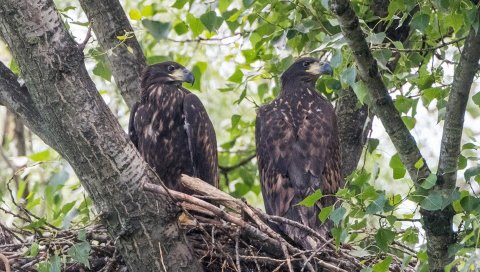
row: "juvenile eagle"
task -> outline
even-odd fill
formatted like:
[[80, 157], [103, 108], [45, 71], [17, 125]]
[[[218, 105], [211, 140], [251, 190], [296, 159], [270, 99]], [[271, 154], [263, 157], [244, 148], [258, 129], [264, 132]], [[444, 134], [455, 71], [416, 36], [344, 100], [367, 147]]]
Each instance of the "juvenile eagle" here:
[[[315, 83], [321, 74], [332, 74], [332, 69], [328, 63], [322, 63], [313, 58], [300, 58], [281, 75], [282, 86], [280, 95], [270, 103], [260, 107], [257, 113], [256, 126], [256, 145], [262, 192], [267, 214], [285, 217], [311, 227], [326, 237], [332, 225], [328, 222], [322, 225], [317, 216], [322, 207], [333, 205], [337, 199], [333, 196], [325, 196], [311, 208], [296, 205], [319, 188], [324, 195], [335, 194], [342, 185], [340, 151], [335, 112], [331, 104], [322, 96], [316, 92]], [[291, 238], [305, 248], [311, 249], [317, 246], [313, 239], [296, 228], [289, 225], [277, 226]]]
[[182, 82], [194, 83], [194, 77], [191, 72], [176, 62], [163, 62], [148, 67], [144, 72], [141, 85], [142, 91], [141, 101], [132, 108], [129, 124], [129, 134], [130, 138], [144, 158], [162, 179], [167, 187], [179, 191], [191, 193], [177, 181], [181, 174], [185, 174], [197, 177], [213, 185], [218, 187], [218, 166], [216, 137], [214, 129], [205, 109], [198, 97], [186, 89], [182, 87]]

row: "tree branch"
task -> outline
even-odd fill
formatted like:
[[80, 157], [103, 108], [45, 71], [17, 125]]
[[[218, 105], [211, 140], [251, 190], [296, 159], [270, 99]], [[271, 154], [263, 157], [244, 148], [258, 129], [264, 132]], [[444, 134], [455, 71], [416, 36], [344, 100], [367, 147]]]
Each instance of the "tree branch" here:
[[439, 185], [443, 189], [455, 189], [458, 157], [460, 153], [461, 140], [465, 113], [470, 91], [475, 74], [478, 72], [480, 55], [480, 35], [472, 27], [465, 42], [459, 63], [454, 72], [454, 79], [447, 104], [446, 109], [445, 121], [441, 144], [441, 149], [437, 176], [441, 177]]
[[24, 113], [38, 130], [46, 142], [54, 142], [54, 147], [70, 164], [92, 199], [103, 221], [131, 271], [159, 271], [163, 269], [158, 258], [162, 250], [167, 271], [200, 271], [200, 265], [194, 257], [177, 223], [178, 206], [169, 198], [164, 196], [159, 200], [144, 191], [142, 185], [147, 182], [161, 184], [160, 180], [139, 154], [97, 91], [85, 68], [83, 55], [67, 30], [59, 13], [55, 8], [52, 0], [8, 0], [0, 2], [0, 34], [6, 41], [21, 71], [26, 83], [31, 100], [27, 100], [16, 108], [26, 112], [27, 105], [33, 105], [37, 118], [32, 112]]
[[36, 108], [28, 91], [25, 85], [21, 86], [18, 81], [18, 77], [0, 61], [0, 104], [8, 108], [8, 110], [17, 114], [28, 128], [45, 141], [45, 143], [51, 146], [55, 146], [54, 142], [51, 138], [49, 132], [44, 125], [44, 120]]
[[[103, 51], [107, 51], [112, 50], [111, 54], [106, 54], [107, 63], [126, 103], [130, 108], [139, 99], [141, 94], [140, 81], [143, 70], [146, 66], [146, 61], [141, 48], [134, 34], [133, 30], [125, 13], [118, 0], [104, 0], [100, 1], [92, 0], [80, 0], [81, 5], [88, 18], [91, 23], [93, 30]], [[122, 42], [117, 39], [117, 36], [123, 36], [128, 32], [130, 37]]]
[[[472, 83], [475, 76], [479, 68], [480, 52], [480, 33], [476, 32], [472, 27], [466, 39], [458, 65], [455, 70], [454, 79], [447, 104], [442, 138], [440, 152], [439, 164], [437, 174], [437, 186], [432, 190], [449, 193], [456, 188], [458, 158], [460, 151], [462, 133], [466, 108]], [[427, 250], [429, 257], [429, 263], [431, 271], [442, 271], [445, 266], [453, 261], [455, 257], [448, 253], [448, 247], [456, 242], [455, 234], [452, 228], [453, 218], [455, 212], [450, 204], [446, 209], [433, 211], [421, 210], [424, 221], [424, 227], [427, 239]]]
[[[381, 121], [392, 141], [403, 163], [406, 167], [412, 180], [419, 182], [428, 176], [430, 172], [425, 160], [419, 150], [414, 139], [403, 122], [399, 113], [395, 107], [379, 73], [377, 63], [373, 57], [365, 40], [365, 36], [360, 27], [359, 21], [348, 0], [332, 0], [331, 9], [336, 15], [343, 33], [350, 48], [351, 48], [357, 64], [357, 70], [362, 81], [364, 81], [368, 88], [371, 108], [374, 113]], [[420, 160], [423, 160], [423, 166], [419, 169], [415, 168], [415, 163]]]

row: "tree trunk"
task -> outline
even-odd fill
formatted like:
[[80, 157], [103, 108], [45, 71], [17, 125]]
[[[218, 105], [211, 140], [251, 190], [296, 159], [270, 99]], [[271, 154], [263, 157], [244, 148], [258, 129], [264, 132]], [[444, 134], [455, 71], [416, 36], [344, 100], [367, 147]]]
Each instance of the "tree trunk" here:
[[[67, 31], [51, 0], [5, 0], [0, 3], [0, 31], [19, 66], [29, 91], [23, 95], [30, 97], [21, 101], [33, 104], [15, 105], [6, 105], [10, 108], [30, 109], [40, 116], [25, 122], [54, 148], [70, 163], [85, 188], [89, 193], [104, 223], [118, 246], [131, 271], [201, 271], [199, 263], [194, 257], [177, 223], [179, 209], [171, 199], [166, 196], [159, 200], [143, 190], [141, 185], [147, 182], [162, 183], [144, 161], [131, 143], [113, 115], [99, 95], [84, 66], [83, 55]], [[9, 102], [20, 103], [18, 97], [11, 98], [20, 92], [2, 88], [0, 97], [3, 103]]]

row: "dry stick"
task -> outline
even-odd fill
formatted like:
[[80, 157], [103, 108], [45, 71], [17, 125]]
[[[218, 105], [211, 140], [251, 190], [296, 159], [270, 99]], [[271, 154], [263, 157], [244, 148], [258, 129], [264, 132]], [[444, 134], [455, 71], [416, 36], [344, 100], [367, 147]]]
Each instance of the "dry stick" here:
[[11, 272], [10, 266], [8, 258], [4, 255], [0, 253], [0, 260], [4, 263], [5, 269], [6, 272]]
[[241, 267], [239, 253], [239, 243], [240, 229], [237, 229], [237, 231], [235, 239], [235, 243], [236, 259], [236, 263], [238, 271], [239, 272], [241, 272]]
[[[263, 232], [269, 234], [269, 236], [278, 240], [281, 244], [285, 244], [287, 248], [293, 252], [298, 253], [299, 250], [291, 245], [267, 225], [258, 217], [259, 215], [264, 218], [268, 218], [268, 215], [256, 209], [251, 208], [249, 205], [242, 201], [234, 198], [227, 194], [197, 178], [190, 177], [186, 175], [182, 175], [181, 180], [182, 184], [188, 188], [207, 196], [209, 199], [218, 201], [222, 204], [233, 209], [241, 209], [249, 215]], [[316, 271], [310, 263], [306, 263], [307, 267], [310, 271]], [[350, 260], [355, 266], [360, 267], [355, 260], [348, 256]], [[305, 262], [308, 258], [302, 253], [301, 257]], [[314, 233], [319, 234], [314, 231], [315, 230], [309, 229]], [[324, 242], [328, 242], [322, 237]]]
[[[282, 237], [278, 233], [274, 231], [265, 223], [261, 220], [257, 214], [258, 212], [253, 211], [246, 203], [240, 200], [236, 199], [205, 182], [198, 178], [190, 177], [186, 175], [182, 175], [180, 180], [184, 186], [195, 191], [206, 195], [212, 197], [212, 201], [214, 196], [220, 196], [221, 199], [225, 199], [228, 201], [221, 201], [223, 205], [228, 206], [239, 209], [247, 213], [253, 220], [261, 231], [268, 234], [271, 237], [280, 242], [281, 245], [285, 245], [288, 249], [295, 253], [299, 252], [299, 249], [292, 246]], [[307, 264], [308, 269], [312, 272], [316, 271], [311, 264]], [[302, 259], [306, 260], [307, 259], [305, 255], [302, 255]], [[288, 259], [286, 255], [287, 261], [288, 265]], [[232, 207], [232, 203], [234, 204]]]

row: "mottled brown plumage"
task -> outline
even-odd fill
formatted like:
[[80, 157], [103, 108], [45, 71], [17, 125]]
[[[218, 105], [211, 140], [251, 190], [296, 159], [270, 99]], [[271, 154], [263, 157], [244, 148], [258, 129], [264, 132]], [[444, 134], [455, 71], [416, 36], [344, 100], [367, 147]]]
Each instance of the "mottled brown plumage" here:
[[178, 181], [181, 174], [185, 174], [197, 177], [213, 185], [218, 187], [218, 164], [216, 138], [213, 126], [203, 105], [196, 95], [181, 86], [181, 82], [188, 82], [193, 83], [194, 79], [193, 74], [182, 66], [174, 62], [165, 62], [150, 66], [145, 70], [142, 82], [142, 99], [132, 109], [129, 126], [129, 136], [144, 158], [154, 169], [168, 188], [189, 193]]
[[[320, 74], [333, 72], [328, 63], [324, 64], [313, 58], [303, 58], [296, 61], [282, 76], [282, 89], [280, 95], [270, 103], [259, 108], [256, 121], [256, 137], [257, 155], [261, 181], [262, 192], [267, 213], [288, 218], [308, 226], [327, 236], [332, 223], [321, 224], [317, 216], [322, 207], [333, 205], [336, 201], [336, 197], [328, 196], [324, 197], [311, 208], [295, 205], [320, 188], [324, 195], [335, 194], [342, 185], [340, 151], [335, 112], [331, 104], [315, 90], [315, 83]], [[280, 229], [291, 238], [305, 248], [313, 248], [317, 246], [316, 242], [301, 231], [289, 225], [280, 225]]]

